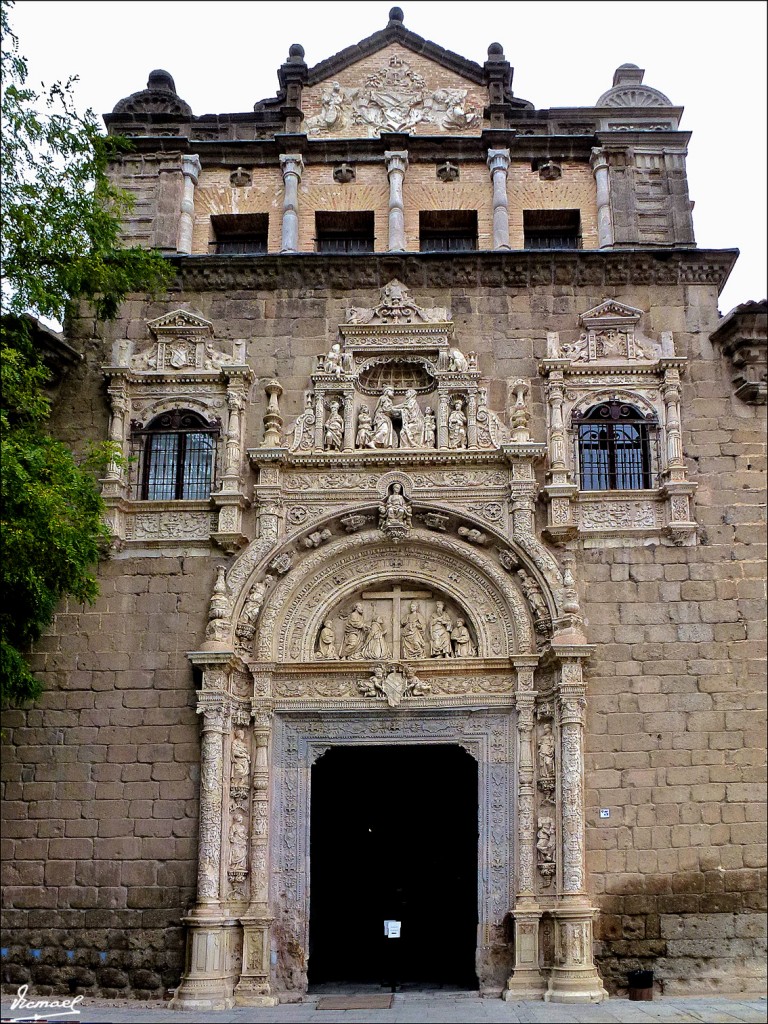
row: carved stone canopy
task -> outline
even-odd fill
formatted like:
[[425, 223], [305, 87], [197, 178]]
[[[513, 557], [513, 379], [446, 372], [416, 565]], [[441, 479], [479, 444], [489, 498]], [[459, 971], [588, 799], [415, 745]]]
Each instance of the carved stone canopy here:
[[612, 88], [601, 95], [597, 101], [596, 106], [623, 107], [672, 106], [672, 102], [660, 91], [643, 84], [644, 70], [632, 64], [624, 64], [617, 69], [614, 75]]

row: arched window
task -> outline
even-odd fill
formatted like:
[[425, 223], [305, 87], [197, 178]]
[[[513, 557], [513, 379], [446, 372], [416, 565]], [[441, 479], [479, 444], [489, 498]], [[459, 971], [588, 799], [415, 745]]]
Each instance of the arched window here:
[[578, 458], [581, 490], [627, 490], [650, 489], [656, 487], [655, 462], [656, 419], [651, 415], [646, 417], [633, 406], [614, 400], [594, 407], [582, 414], [573, 414], [578, 431]]
[[175, 410], [156, 417], [147, 427], [133, 430], [134, 445], [138, 450], [139, 464], [137, 497], [143, 500], [203, 500], [209, 497], [213, 484], [216, 443], [220, 427], [208, 423], [195, 413], [184, 410]]

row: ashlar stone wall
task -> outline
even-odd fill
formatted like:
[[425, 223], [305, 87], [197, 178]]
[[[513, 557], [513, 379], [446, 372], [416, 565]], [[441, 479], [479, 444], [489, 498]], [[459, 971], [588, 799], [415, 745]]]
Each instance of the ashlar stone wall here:
[[[543, 279], [516, 286], [494, 280], [479, 257], [449, 284], [432, 284], [417, 262], [365, 259], [368, 284], [343, 284], [341, 274], [324, 269], [325, 284], [290, 285], [279, 270], [250, 288], [232, 274], [198, 292], [185, 272], [172, 292], [147, 304], [135, 297], [115, 324], [97, 327], [87, 315], [71, 323], [71, 339], [87, 356], [64, 382], [53, 426], [68, 441], [106, 437], [107, 406], [100, 370], [117, 338], [145, 336], [145, 321], [182, 305], [212, 319], [218, 336], [248, 338], [248, 360], [258, 377], [245, 414], [248, 446], [261, 443], [265, 380], [276, 375], [286, 390], [280, 402], [287, 422], [300, 411], [316, 355], [327, 351], [347, 305], [374, 305], [380, 288], [395, 272], [421, 304], [452, 307], [460, 347], [477, 351], [481, 371], [490, 378], [492, 406], [503, 409], [506, 379], [531, 379], [534, 438], [546, 437], [538, 363], [546, 351], [546, 332], [558, 329], [564, 342], [578, 338], [578, 315], [610, 295], [643, 310], [646, 335], [673, 329], [678, 352], [691, 360], [682, 387], [683, 440], [691, 477], [698, 485], [695, 505], [700, 534], [696, 547], [609, 545], [597, 537], [578, 545], [577, 574], [588, 639], [596, 648], [587, 670], [587, 800], [590, 891], [600, 911], [596, 924], [600, 967], [610, 988], [623, 986], [628, 968], [653, 965], [666, 992], [753, 989], [764, 966], [765, 850], [764, 808], [765, 732], [764, 566], [765, 407], [751, 406], [732, 396], [729, 372], [707, 339], [717, 323], [715, 285], [703, 283], [613, 286]], [[33, 656], [46, 688], [37, 707], [5, 716], [3, 743], [6, 983], [61, 987], [71, 979], [88, 991], [147, 993], [178, 983], [183, 952], [180, 918], [194, 896], [199, 740], [194, 711], [195, 678], [185, 653], [201, 643], [215, 568], [227, 558], [209, 547], [144, 550], [127, 546], [99, 566], [101, 593], [93, 608], [64, 605]]]

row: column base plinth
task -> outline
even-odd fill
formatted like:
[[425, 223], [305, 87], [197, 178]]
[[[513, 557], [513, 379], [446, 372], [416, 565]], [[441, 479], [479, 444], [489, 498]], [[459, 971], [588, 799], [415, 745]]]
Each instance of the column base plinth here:
[[541, 1000], [544, 996], [547, 989], [547, 981], [538, 969], [526, 968], [516, 968], [508, 980], [505, 988], [502, 993], [502, 999], [506, 1001], [535, 1000]]
[[547, 989], [544, 995], [544, 1002], [565, 1003], [599, 1003], [608, 998], [608, 993], [603, 985], [596, 968], [594, 966], [581, 969], [572, 967], [568, 968], [552, 967]]

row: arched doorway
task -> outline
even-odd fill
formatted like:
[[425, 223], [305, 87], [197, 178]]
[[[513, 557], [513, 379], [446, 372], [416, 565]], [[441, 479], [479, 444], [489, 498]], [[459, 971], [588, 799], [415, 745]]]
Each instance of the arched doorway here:
[[[469, 988], [477, 987], [476, 964], [478, 909], [478, 764], [461, 746], [409, 744], [360, 747], [332, 747], [312, 766], [310, 788], [310, 908], [308, 980], [311, 986], [325, 982], [390, 984], [396, 982]], [[391, 918], [402, 922], [400, 938], [385, 939], [383, 921]]]

